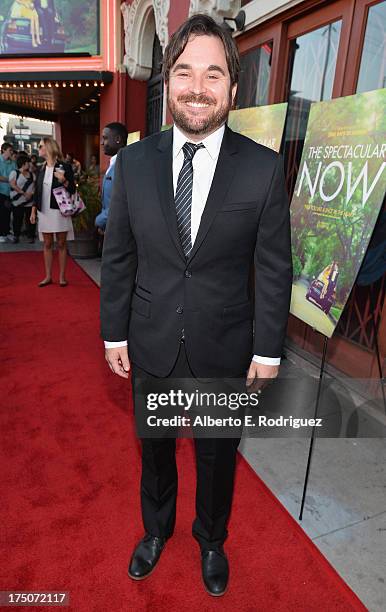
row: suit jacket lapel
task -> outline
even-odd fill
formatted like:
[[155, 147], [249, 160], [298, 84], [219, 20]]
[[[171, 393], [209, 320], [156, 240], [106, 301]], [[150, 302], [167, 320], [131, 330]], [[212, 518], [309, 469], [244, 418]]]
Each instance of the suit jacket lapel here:
[[172, 128], [161, 133], [156, 153], [155, 161], [155, 171], [159, 196], [162, 209], [169, 232], [179, 254], [185, 262], [186, 259], [181, 244], [177, 224], [177, 220], [174, 201], [173, 176], [173, 159], [172, 155], [173, 147], [173, 132]]
[[223, 203], [227, 192], [233, 178], [237, 159], [235, 153], [237, 153], [237, 147], [233, 137], [233, 132], [226, 126], [215, 171], [211, 186], [203, 213], [194, 245], [188, 259], [188, 262], [194, 257], [205, 238], [214, 219], [217, 212]]

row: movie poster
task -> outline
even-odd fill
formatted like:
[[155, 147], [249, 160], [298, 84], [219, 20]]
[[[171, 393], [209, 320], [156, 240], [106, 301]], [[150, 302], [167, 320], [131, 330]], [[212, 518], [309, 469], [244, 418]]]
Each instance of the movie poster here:
[[354, 283], [366, 251], [383, 202], [386, 184], [385, 160], [386, 156], [386, 88], [365, 93], [312, 104], [302, 156], [291, 206], [292, 248], [294, 273], [291, 304], [291, 313], [328, 337], [332, 336]]
[[0, 0], [0, 55], [17, 55], [21, 56], [49, 54], [59, 55], [64, 54], [84, 54], [95, 55], [99, 54], [99, 0]]
[[281, 103], [279, 104], [234, 110], [229, 113], [228, 125], [232, 130], [240, 133], [248, 137], [256, 142], [272, 149], [278, 152], [281, 144], [286, 116], [288, 103]]

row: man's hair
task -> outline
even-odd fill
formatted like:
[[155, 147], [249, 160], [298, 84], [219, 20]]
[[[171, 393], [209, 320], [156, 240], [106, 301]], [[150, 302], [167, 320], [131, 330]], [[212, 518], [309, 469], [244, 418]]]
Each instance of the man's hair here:
[[22, 168], [22, 167], [26, 162], [30, 162], [30, 158], [27, 155], [23, 154], [19, 154], [16, 160], [16, 164], [18, 169]]
[[231, 34], [215, 22], [210, 16], [203, 14], [196, 14], [191, 17], [180, 26], [173, 34], [165, 50], [162, 71], [165, 81], [168, 82], [172, 67], [183, 52], [191, 36], [215, 36], [220, 39], [224, 47], [228, 69], [230, 74], [231, 85], [238, 83], [240, 70], [240, 64], [239, 53], [235, 42]]
[[2, 142], [1, 149], [1, 153], [3, 153], [7, 150], [11, 148], [13, 148], [11, 144], [6, 142], [4, 142], [3, 144]]
[[128, 135], [128, 131], [125, 125], [119, 122], [113, 122], [108, 124], [104, 127], [110, 129], [113, 133], [121, 138], [122, 142], [126, 145]]

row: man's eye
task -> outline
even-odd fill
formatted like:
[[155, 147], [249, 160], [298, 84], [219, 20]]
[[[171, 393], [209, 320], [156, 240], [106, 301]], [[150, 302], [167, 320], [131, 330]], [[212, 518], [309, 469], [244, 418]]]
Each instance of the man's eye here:
[[209, 73], [208, 78], [212, 80], [216, 80], [218, 79], [218, 75], [216, 74], [210, 74]]
[[178, 76], [181, 77], [185, 77], [189, 76], [188, 73], [178, 73]]

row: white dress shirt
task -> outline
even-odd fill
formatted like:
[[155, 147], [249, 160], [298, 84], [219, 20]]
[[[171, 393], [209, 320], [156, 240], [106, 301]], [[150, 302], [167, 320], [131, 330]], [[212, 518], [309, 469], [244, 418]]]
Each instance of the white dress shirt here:
[[[225, 129], [224, 124], [214, 132], [200, 141], [205, 147], [197, 150], [192, 160], [193, 168], [193, 180], [191, 214], [191, 241], [193, 246], [196, 238], [201, 219], [209, 193], [214, 174]], [[182, 148], [187, 140], [186, 136], [174, 124], [173, 128], [173, 181], [174, 195], [176, 191], [178, 176], [183, 164], [184, 158], [184, 154]], [[255, 355], [252, 357], [255, 362], [267, 365], [280, 365], [280, 357], [274, 358]], [[128, 345], [126, 340], [116, 342], [105, 341], [105, 348], [111, 348], [124, 346]]]

